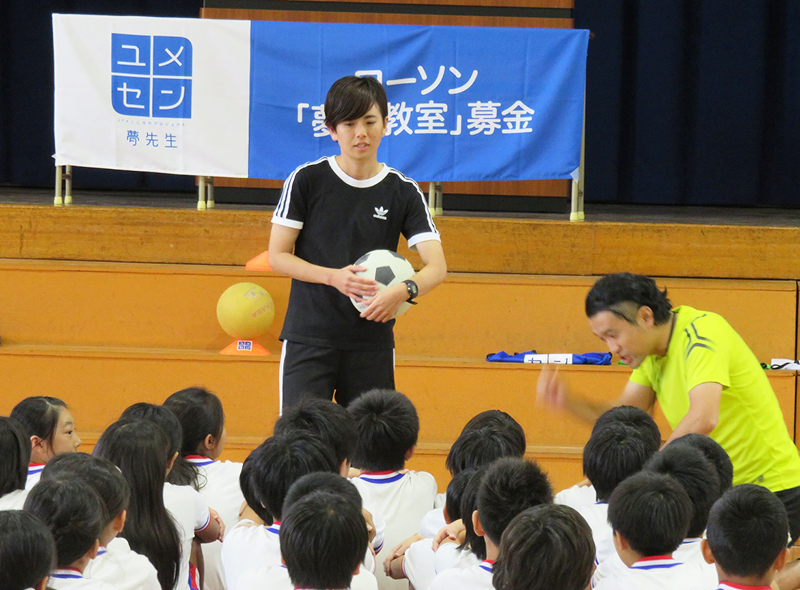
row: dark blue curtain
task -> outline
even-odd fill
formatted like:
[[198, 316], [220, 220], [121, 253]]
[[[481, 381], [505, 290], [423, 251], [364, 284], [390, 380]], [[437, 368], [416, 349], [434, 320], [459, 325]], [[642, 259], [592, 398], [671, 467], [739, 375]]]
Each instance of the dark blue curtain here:
[[[63, 13], [190, 17], [198, 17], [203, 0], [74, 0], [3, 0], [0, 4], [0, 184], [31, 187], [54, 186], [53, 89], [53, 51], [51, 15], [55, 12]], [[80, 168], [75, 170], [75, 186], [82, 188], [157, 190], [193, 190], [194, 179], [189, 177]]]
[[593, 31], [588, 60], [586, 154], [586, 199], [592, 202], [685, 205], [775, 206], [800, 206], [796, 192], [800, 182], [800, 2], [752, 0], [691, 0], [660, 2], [649, 0], [576, 0], [576, 27]]

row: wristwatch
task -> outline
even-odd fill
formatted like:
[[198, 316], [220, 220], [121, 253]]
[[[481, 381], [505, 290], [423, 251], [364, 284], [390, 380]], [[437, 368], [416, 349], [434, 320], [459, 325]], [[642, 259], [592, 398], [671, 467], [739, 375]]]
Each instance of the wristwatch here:
[[408, 303], [415, 305], [418, 303], [413, 300], [418, 296], [418, 287], [416, 283], [412, 280], [406, 280], [402, 282], [404, 282], [406, 286], [408, 295]]

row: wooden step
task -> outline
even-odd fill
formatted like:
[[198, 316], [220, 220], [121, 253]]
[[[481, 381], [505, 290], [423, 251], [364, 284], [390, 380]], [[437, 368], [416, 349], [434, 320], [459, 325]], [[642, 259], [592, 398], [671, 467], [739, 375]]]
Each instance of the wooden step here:
[[[90, 443], [130, 404], [141, 401], [160, 403], [172, 392], [193, 385], [206, 386], [221, 396], [226, 412], [226, 423], [230, 439], [228, 457], [241, 460], [270, 433], [278, 412], [278, 358], [234, 358], [206, 352], [180, 353], [168, 350], [119, 349], [84, 347], [5, 346], [0, 349], [0, 414], [7, 415], [17, 402], [28, 395], [52, 395], [64, 399], [73, 410], [80, 435]], [[590, 427], [574, 418], [540, 408], [535, 404], [535, 389], [540, 367], [536, 366], [405, 359], [397, 362], [397, 387], [415, 401], [421, 424], [418, 453], [414, 466], [432, 471], [442, 486], [448, 482], [443, 462], [449, 446], [469, 419], [482, 410], [496, 408], [509, 412], [522, 424], [528, 437], [529, 453], [548, 467], [555, 482], [562, 487], [573, 484], [581, 473], [581, 450], [590, 433]], [[627, 367], [572, 367], [564, 368], [574, 390], [599, 399], [614, 400], [629, 376]], [[768, 373], [790, 431], [794, 434], [796, 373], [775, 371]], [[662, 416], [657, 417], [665, 438], [670, 432]]]
[[[626, 271], [656, 276], [715, 278], [800, 279], [800, 227], [777, 227], [729, 225], [587, 222], [445, 216], [435, 219], [442, 235], [450, 271], [460, 272], [505, 273], [586, 276]], [[79, 260], [230, 265], [242, 265], [268, 247], [271, 211], [213, 210], [83, 207], [59, 208], [44, 206], [0, 205], [0, 258]]]
[[[250, 273], [238, 267], [179, 265], [4, 260], [0, 262], [0, 299], [4, 307], [0, 319], [0, 336], [4, 343], [218, 351], [231, 342], [216, 320], [217, 299], [228, 286], [238, 282], [255, 282], [269, 291], [275, 303], [276, 315], [272, 330], [261, 342], [274, 353], [279, 353], [278, 337], [288, 302], [290, 279], [271, 273]], [[487, 354], [504, 350], [512, 352], [531, 350], [548, 353], [605, 351], [604, 345], [589, 331], [584, 312], [584, 299], [595, 278], [450, 273], [448, 280], [397, 321], [395, 331], [398, 356], [483, 360]], [[658, 283], [667, 286], [672, 302], [720, 313], [738, 330], [759, 359], [795, 358], [797, 321], [797, 284], [793, 281], [769, 281], [666, 279]]]

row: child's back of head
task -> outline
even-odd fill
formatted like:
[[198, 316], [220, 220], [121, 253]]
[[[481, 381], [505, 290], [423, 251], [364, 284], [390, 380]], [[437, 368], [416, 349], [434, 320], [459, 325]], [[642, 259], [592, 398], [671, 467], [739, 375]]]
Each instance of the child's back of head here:
[[461, 503], [468, 485], [476, 473], [476, 469], [469, 469], [460, 472], [453, 477], [447, 487], [445, 495], [445, 506], [446, 522], [449, 523], [464, 518], [461, 509]]
[[719, 478], [716, 470], [700, 451], [689, 445], [675, 445], [671, 444], [654, 455], [645, 466], [645, 470], [669, 475], [682, 486], [690, 498], [692, 506], [692, 516], [686, 537], [697, 538], [701, 536], [706, 527], [709, 512], [714, 502], [720, 497]]
[[471, 516], [477, 508], [477, 501], [480, 488], [486, 474], [487, 468], [484, 467], [476, 470], [473, 474], [466, 482], [463, 491], [459, 508], [465, 529], [465, 538], [459, 549], [469, 549], [478, 559], [482, 560], [486, 559], [486, 546], [485, 539], [476, 533]]
[[608, 421], [604, 426], [594, 429], [583, 451], [583, 467], [584, 473], [594, 486], [598, 501], [607, 502], [617, 485], [631, 475], [641, 470], [645, 463], [658, 451], [659, 441], [653, 438], [648, 431], [623, 421]]
[[355, 421], [358, 435], [358, 439], [352, 463], [355, 467], [370, 472], [391, 471], [403, 469], [407, 458], [416, 446], [419, 430], [419, 419], [413, 403], [403, 394], [393, 390], [383, 389], [376, 389], [364, 393], [348, 406], [348, 410]]
[[669, 446], [686, 444], [693, 447], [701, 452], [715, 467], [719, 477], [720, 489], [720, 494], [724, 493], [733, 486], [733, 465], [728, 454], [721, 445], [708, 436], [696, 433], [690, 433], [674, 440]]
[[38, 518], [48, 526], [55, 541], [57, 566], [61, 568], [72, 567], [79, 563], [81, 571], [92, 556], [86, 557], [99, 546], [99, 537], [107, 519], [105, 509], [101, 500], [93, 488], [83, 481], [73, 478], [60, 480], [40, 481], [30, 492], [25, 503], [24, 510]]
[[341, 465], [346, 461], [351, 461], [355, 450], [357, 435], [356, 425], [353, 418], [346, 408], [330, 401], [313, 398], [309, 398], [285, 410], [274, 426], [274, 435], [283, 434], [293, 432], [306, 433], [319, 438], [328, 444], [333, 451], [337, 461]]
[[17, 490], [24, 490], [26, 482], [31, 453], [31, 443], [23, 425], [14, 418], [0, 417], [0, 471], [3, 475], [0, 485], [0, 497]]
[[338, 589], [349, 588], [354, 574], [358, 569], [368, 542], [367, 528], [361, 510], [349, 499], [333, 493], [317, 491], [303, 497], [289, 507], [283, 519], [280, 531], [281, 552], [291, 580], [296, 588]]
[[446, 467], [453, 476], [466, 469], [474, 469], [490, 464], [501, 457], [513, 457], [522, 458], [525, 451], [524, 445], [520, 450], [519, 440], [515, 431], [509, 431], [508, 427], [495, 424], [487, 424], [482, 426], [463, 431], [452, 445], [446, 460]]
[[339, 467], [332, 451], [321, 439], [306, 434], [290, 433], [270, 437], [251, 453], [253, 465], [247, 465], [248, 471], [247, 479], [255, 500], [261, 503], [272, 520], [281, 521], [283, 504], [287, 493], [292, 484], [301, 477], [310, 473], [319, 472], [339, 473]]
[[361, 511], [363, 505], [362, 498], [357, 488], [347, 479], [336, 474], [324, 472], [315, 472], [303, 476], [293, 483], [287, 492], [284, 502], [282, 512], [286, 513], [292, 505], [305, 496], [317, 492], [331, 493], [349, 500]]
[[615, 534], [623, 538], [634, 552], [643, 557], [671, 555], [686, 537], [692, 514], [691, 500], [681, 485], [668, 475], [646, 471], [640, 471], [619, 484], [609, 499], [608, 519]]
[[623, 423], [635, 429], [640, 432], [642, 436], [648, 439], [650, 443], [660, 447], [661, 443], [661, 434], [655, 421], [649, 413], [635, 406], [616, 406], [606, 411], [598, 418], [593, 426], [593, 433], [611, 423]]
[[553, 490], [547, 476], [536, 463], [517, 458], [504, 458], [496, 461], [488, 468], [479, 489], [477, 499], [477, 508], [480, 525], [489, 540], [498, 547], [504, 530], [515, 516], [528, 508], [539, 505], [553, 503]]
[[594, 568], [595, 549], [590, 528], [584, 519], [573, 509], [567, 506], [552, 504], [544, 504], [525, 510], [514, 518], [503, 533], [500, 545], [500, 555], [494, 567], [493, 585], [496, 590], [583, 590], [588, 587]]
[[47, 526], [38, 518], [30, 513], [16, 510], [0, 511], [0, 588], [7, 590], [43, 590], [45, 579], [56, 565], [56, 549], [52, 534]]
[[750, 484], [742, 484], [734, 487], [723, 495], [714, 505], [709, 515], [705, 553], [709, 548], [717, 567], [720, 581], [732, 581], [731, 577], [751, 579], [751, 584], [768, 586], [771, 582], [771, 569], [781, 570], [786, 558], [789, 535], [789, 524], [785, 507], [775, 495], [765, 488]]

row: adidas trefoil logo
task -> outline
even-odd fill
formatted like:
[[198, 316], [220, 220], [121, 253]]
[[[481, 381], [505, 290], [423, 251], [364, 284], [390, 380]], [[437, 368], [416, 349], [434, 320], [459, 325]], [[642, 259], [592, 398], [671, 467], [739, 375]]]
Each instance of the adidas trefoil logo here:
[[382, 207], [376, 207], [375, 209], [375, 213], [372, 217], [383, 220], [387, 220], [386, 215], [387, 215], [389, 210]]

